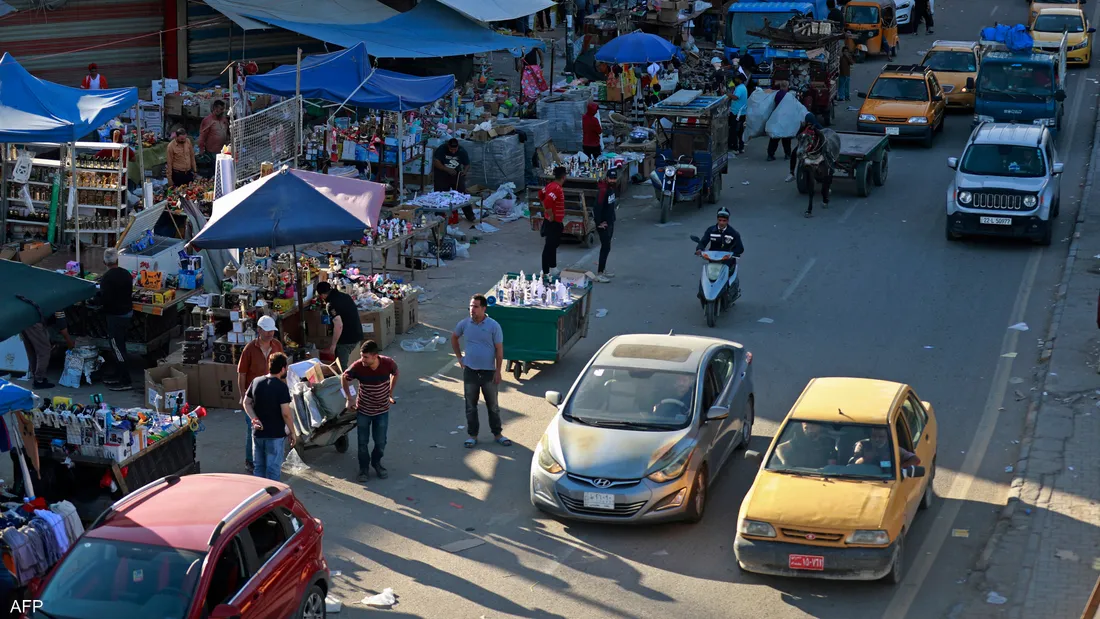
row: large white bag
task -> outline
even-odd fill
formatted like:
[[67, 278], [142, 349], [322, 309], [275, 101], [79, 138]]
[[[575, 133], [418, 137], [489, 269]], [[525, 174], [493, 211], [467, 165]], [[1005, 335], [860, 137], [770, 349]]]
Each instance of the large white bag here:
[[760, 137], [764, 135], [766, 125], [775, 107], [774, 97], [775, 91], [757, 88], [750, 96], [746, 106], [745, 128], [743, 138], [746, 142], [753, 138]]
[[792, 138], [796, 136], [808, 112], [805, 106], [799, 101], [794, 93], [789, 92], [777, 106], [765, 126], [765, 130], [770, 138]]

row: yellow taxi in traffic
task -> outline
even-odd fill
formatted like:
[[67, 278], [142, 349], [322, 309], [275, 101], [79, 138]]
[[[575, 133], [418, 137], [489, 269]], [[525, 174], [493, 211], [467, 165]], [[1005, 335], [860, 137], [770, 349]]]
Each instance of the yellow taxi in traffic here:
[[857, 131], [884, 134], [889, 137], [921, 140], [926, 148], [932, 146], [934, 135], [943, 129], [946, 112], [946, 98], [937, 78], [929, 67], [918, 65], [886, 64], [867, 92], [857, 92], [858, 97], [865, 100], [861, 106], [857, 120]]
[[1091, 66], [1092, 39], [1095, 28], [1090, 26], [1083, 10], [1076, 8], [1047, 8], [1040, 11], [1032, 23], [1030, 32], [1035, 51], [1058, 51], [1063, 33], [1067, 36], [1067, 64]]
[[921, 64], [931, 69], [945, 94], [947, 107], [955, 109], [973, 109], [975, 104], [975, 94], [972, 89], [967, 89], [967, 79], [973, 79], [976, 83], [980, 60], [980, 45], [976, 42], [936, 40], [925, 55]]
[[753, 484], [740, 506], [734, 549], [737, 562], [744, 571], [773, 575], [832, 579], [875, 580], [884, 578], [895, 584], [902, 580], [906, 536], [918, 510], [932, 506], [937, 444], [937, 425], [932, 405], [919, 399], [910, 386], [886, 380], [833, 377], [812, 379], [789, 412], [767, 452]]
[[1053, 8], [1082, 8], [1083, 2], [1080, 0], [1030, 0], [1028, 26], [1030, 27], [1039, 13], [1044, 9]]

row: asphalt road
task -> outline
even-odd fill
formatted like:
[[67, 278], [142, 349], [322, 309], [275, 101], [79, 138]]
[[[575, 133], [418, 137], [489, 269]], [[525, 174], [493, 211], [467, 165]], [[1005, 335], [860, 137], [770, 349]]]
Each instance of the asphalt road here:
[[[1004, 500], [1024, 416], [1036, 361], [1084, 174], [1096, 101], [1096, 83], [1076, 69], [1069, 79], [1065, 134], [1060, 139], [1060, 154], [1066, 165], [1060, 221], [1051, 248], [990, 240], [944, 241], [944, 195], [951, 173], [944, 160], [960, 153], [969, 133], [970, 115], [953, 115], [932, 149], [895, 144], [888, 183], [866, 199], [856, 198], [852, 181], [836, 181], [832, 207], [804, 220], [805, 197], [784, 181], [786, 161], [764, 162], [764, 141], [756, 141], [731, 166], [722, 200], [746, 242], [742, 300], [710, 330], [694, 296], [700, 267], [688, 238], [713, 222], [715, 207], [683, 207], [661, 228], [648, 190], [624, 199], [611, 260], [617, 279], [597, 289], [595, 306], [609, 311], [563, 361], [501, 388], [507, 435], [517, 444], [464, 450], [459, 375], [440, 352], [404, 364], [399, 405], [391, 416], [388, 480], [354, 485], [352, 454], [319, 453], [294, 487], [326, 527], [326, 548], [346, 617], [367, 616], [357, 603], [366, 592], [393, 587], [400, 603], [386, 614], [399, 617], [750, 617], [936, 617], [968, 593], [964, 582]], [[907, 578], [903, 584], [821, 582], [760, 577], [738, 572], [731, 550], [737, 511], [756, 470], [737, 458], [716, 479], [703, 523], [627, 528], [556, 521], [537, 512], [527, 501], [528, 469], [532, 452], [554, 410], [541, 398], [546, 389], [566, 390], [589, 357], [609, 337], [624, 332], [666, 332], [670, 330], [739, 340], [755, 353], [757, 415], [753, 447], [762, 450], [808, 379], [823, 375], [869, 376], [907, 382], [935, 406], [941, 430], [935, 507], [919, 515], [907, 544]], [[940, 0], [935, 35], [906, 35], [898, 61], [917, 62], [934, 38], [972, 40], [984, 24], [1025, 20], [1026, 3], [1001, 0]], [[478, 245], [475, 258], [501, 270], [538, 267], [537, 237], [528, 231], [523, 243]], [[883, 61], [875, 60], [854, 67], [853, 90], [867, 88]], [[486, 543], [451, 554], [439, 547], [466, 538]], [[593, 253], [569, 246], [561, 251], [566, 262], [593, 259]], [[462, 294], [448, 300], [454, 309], [442, 329], [461, 319]], [[855, 111], [840, 111], [837, 128], [854, 131]], [[467, 285], [466, 294], [489, 289], [495, 276]], [[1007, 328], [1020, 321], [1031, 327], [1026, 333]]]

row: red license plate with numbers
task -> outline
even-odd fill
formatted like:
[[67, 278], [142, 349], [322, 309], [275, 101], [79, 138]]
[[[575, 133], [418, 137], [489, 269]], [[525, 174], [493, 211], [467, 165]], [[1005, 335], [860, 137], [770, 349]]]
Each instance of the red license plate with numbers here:
[[797, 570], [823, 571], [824, 567], [824, 556], [818, 556], [791, 554], [788, 563], [790, 569]]

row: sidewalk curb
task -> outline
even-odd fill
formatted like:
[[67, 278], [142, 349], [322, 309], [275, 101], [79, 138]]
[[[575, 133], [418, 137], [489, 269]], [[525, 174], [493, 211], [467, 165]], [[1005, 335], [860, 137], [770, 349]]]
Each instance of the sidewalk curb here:
[[1086, 173], [1086, 180], [1082, 189], [1080, 206], [1073, 226], [1071, 239], [1061, 279], [1055, 293], [1055, 302], [1050, 323], [1038, 361], [1040, 365], [1045, 365], [1041, 370], [1035, 396], [1029, 405], [1025, 420], [1025, 427], [1021, 438], [1019, 456], [1014, 471], [1006, 504], [999, 512], [993, 532], [981, 552], [974, 568], [975, 575], [980, 573], [983, 579], [993, 554], [1009, 525], [1019, 503], [1022, 490], [1026, 482], [1031, 445], [1034, 441], [1037, 418], [1045, 402], [1045, 386], [1049, 377], [1050, 365], [1059, 328], [1064, 311], [1069, 282], [1072, 275], [1080, 243], [1080, 230], [1087, 217], [1090, 205], [1089, 200], [1093, 186], [1093, 173], [1100, 169], [1100, 106], [1097, 106], [1094, 122], [1094, 131]]

